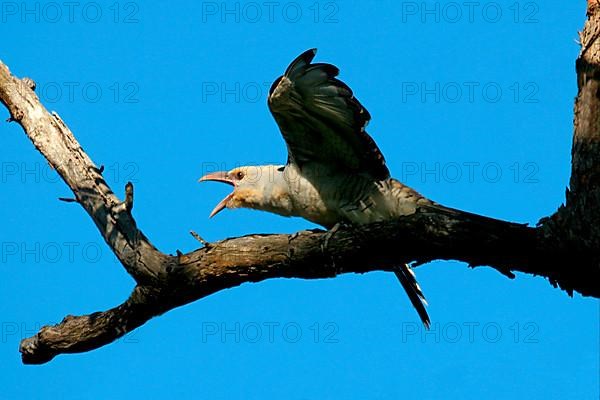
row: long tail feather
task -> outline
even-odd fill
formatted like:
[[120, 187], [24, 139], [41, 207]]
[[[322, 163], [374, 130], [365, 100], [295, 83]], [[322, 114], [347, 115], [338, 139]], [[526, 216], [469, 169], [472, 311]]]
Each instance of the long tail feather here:
[[430, 319], [426, 310], [427, 303], [424, 295], [419, 285], [413, 272], [408, 265], [404, 264], [397, 267], [394, 272], [408, 296], [410, 301], [416, 310], [422, 322], [426, 329], [429, 329], [430, 325]]

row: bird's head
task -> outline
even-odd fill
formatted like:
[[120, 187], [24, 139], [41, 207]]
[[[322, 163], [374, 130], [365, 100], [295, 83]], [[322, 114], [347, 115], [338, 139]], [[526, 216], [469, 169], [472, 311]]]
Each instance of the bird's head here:
[[198, 182], [211, 181], [221, 182], [233, 186], [233, 191], [217, 204], [210, 214], [210, 218], [226, 208], [249, 208], [275, 212], [281, 214], [287, 213], [291, 206], [286, 183], [282, 176], [282, 166], [268, 165], [266, 166], [244, 166], [233, 169], [229, 171], [223, 171], [206, 174]]

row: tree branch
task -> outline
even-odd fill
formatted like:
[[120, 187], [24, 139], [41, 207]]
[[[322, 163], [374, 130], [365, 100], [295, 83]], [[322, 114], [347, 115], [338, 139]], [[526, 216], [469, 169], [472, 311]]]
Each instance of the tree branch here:
[[33, 80], [13, 77], [6, 66], [0, 62], [0, 100], [10, 112], [10, 120], [18, 122], [37, 149], [55, 169], [73, 192], [74, 198], [89, 214], [103, 237], [137, 285], [128, 299], [113, 309], [84, 316], [68, 316], [56, 325], [43, 327], [35, 336], [22, 340], [20, 348], [24, 364], [38, 364], [48, 362], [58, 354], [85, 352], [110, 343], [153, 318], [174, 308], [246, 282], [256, 282], [275, 277], [315, 279], [334, 277], [343, 273], [363, 273], [376, 270], [390, 271], [400, 263], [415, 262], [421, 264], [434, 260], [461, 260], [472, 266], [490, 266], [512, 279], [515, 271], [543, 276], [570, 293], [575, 290], [586, 296], [600, 297], [598, 246], [600, 239], [600, 164], [597, 159], [600, 134], [599, 62], [600, 58], [600, 15], [590, 7], [589, 17], [582, 35], [582, 51], [577, 63], [579, 91], [575, 108], [575, 127], [571, 184], [565, 205], [536, 228], [461, 212], [444, 211], [422, 208], [417, 213], [397, 220], [365, 226], [360, 229], [343, 228], [334, 233], [303, 231], [290, 235], [250, 235], [209, 244], [188, 254], [167, 255], [157, 250], [139, 229], [131, 213], [133, 208], [133, 186], [128, 182], [124, 201], [119, 200], [102, 177], [102, 169], [96, 167], [58, 115], [48, 113], [35, 94]]

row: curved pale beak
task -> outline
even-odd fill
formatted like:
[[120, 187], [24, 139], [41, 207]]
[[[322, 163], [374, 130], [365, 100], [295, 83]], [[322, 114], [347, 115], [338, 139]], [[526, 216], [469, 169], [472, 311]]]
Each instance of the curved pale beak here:
[[[211, 173], [205, 175], [198, 180], [198, 182], [213, 181], [225, 183], [235, 187], [235, 182], [228, 176], [227, 172], [223, 171]], [[234, 192], [232, 192], [217, 204], [208, 217], [211, 218], [215, 215], [221, 211], [226, 208], [228, 202], [233, 196]]]

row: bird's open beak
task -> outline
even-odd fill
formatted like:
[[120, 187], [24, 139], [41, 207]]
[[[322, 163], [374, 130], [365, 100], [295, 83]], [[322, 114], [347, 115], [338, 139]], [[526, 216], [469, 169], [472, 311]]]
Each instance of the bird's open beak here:
[[[235, 187], [235, 183], [228, 175], [226, 171], [216, 172], [207, 174], [200, 178], [198, 182], [213, 181], [225, 183]], [[209, 215], [209, 218], [211, 218], [215, 215], [221, 211], [226, 208], [227, 204], [233, 196], [234, 192], [232, 192], [219, 202]]]

